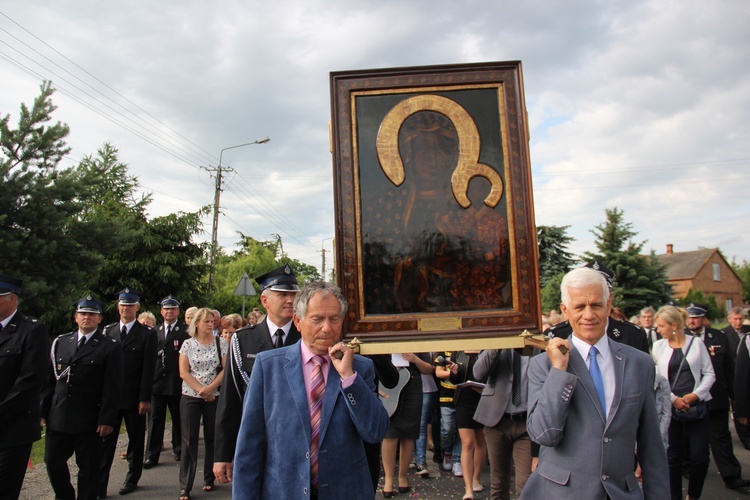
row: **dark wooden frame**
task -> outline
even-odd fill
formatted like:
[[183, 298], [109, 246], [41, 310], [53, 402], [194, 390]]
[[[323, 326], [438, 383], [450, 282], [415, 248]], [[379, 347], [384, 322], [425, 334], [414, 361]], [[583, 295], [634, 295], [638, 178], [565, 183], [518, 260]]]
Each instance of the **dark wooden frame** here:
[[[428, 346], [433, 350], [456, 345], [456, 341], [478, 340], [480, 345], [499, 345], [488, 340], [519, 335], [523, 330], [538, 334], [541, 326], [536, 237], [521, 62], [503, 62], [334, 72], [330, 74], [332, 109], [332, 143], [336, 221], [336, 277], [350, 305], [346, 320], [347, 339], [357, 338], [364, 344], [398, 344], [401, 353], [411, 344]], [[420, 207], [445, 207], [445, 220], [460, 221], [468, 209], [481, 210], [505, 232], [491, 239], [491, 245], [507, 236], [507, 247], [499, 243], [509, 268], [502, 268], [488, 259], [487, 269], [502, 269], [504, 288], [490, 285], [492, 300], [473, 299], [476, 280], [466, 278], [466, 274], [434, 271], [438, 257], [431, 253], [422, 267], [415, 268], [414, 260], [395, 251], [381, 251], [386, 257], [375, 259], [377, 238], [371, 236], [373, 229], [397, 236], [403, 224], [405, 236], [419, 229], [416, 213], [430, 212], [416, 209], [413, 194], [397, 225], [390, 216], [401, 217], [388, 198], [408, 187], [422, 204], [421, 193], [447, 192], [422, 189], [424, 185], [409, 186], [410, 181], [417, 185], [432, 174], [412, 174], [392, 158], [402, 159], [407, 119], [423, 111], [422, 123], [410, 137], [426, 137], [421, 141], [454, 141], [457, 163], [451, 183], [453, 199], [428, 198]], [[462, 196], [477, 183], [476, 176], [487, 180], [481, 197], [494, 198], [495, 206]], [[402, 291], [401, 278], [406, 265], [418, 298]], [[382, 270], [372, 262], [391, 261], [395, 254], [397, 265], [383, 266], [384, 286], [372, 290]], [[429, 296], [435, 281], [451, 293]], [[470, 278], [486, 276], [479, 265], [472, 267]], [[463, 161], [464, 152], [474, 147], [474, 163]], [[400, 292], [407, 298], [407, 310], [397, 296]], [[390, 240], [383, 248], [391, 249], [400, 243]], [[458, 166], [470, 164], [479, 166], [470, 171]], [[441, 131], [441, 137], [427, 137], [433, 130]], [[493, 187], [501, 187], [499, 202]], [[463, 261], [456, 258], [451, 272]], [[388, 192], [381, 187], [389, 179]], [[446, 119], [453, 128], [442, 126]], [[412, 160], [412, 169], [421, 162]], [[379, 222], [385, 216], [389, 222]]]

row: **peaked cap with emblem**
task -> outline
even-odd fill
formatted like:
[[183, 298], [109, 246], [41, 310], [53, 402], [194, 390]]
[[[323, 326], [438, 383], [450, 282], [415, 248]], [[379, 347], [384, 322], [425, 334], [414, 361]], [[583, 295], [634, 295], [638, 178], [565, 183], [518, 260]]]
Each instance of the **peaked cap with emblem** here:
[[20, 295], [20, 291], [22, 283], [21, 279], [8, 275], [0, 274], [0, 295], [6, 295], [12, 293], [16, 295]]
[[73, 304], [76, 309], [76, 312], [84, 312], [100, 314], [100, 316], [103, 312], [105, 304], [99, 300], [95, 297], [90, 294]]
[[134, 305], [140, 303], [141, 292], [131, 289], [126, 287], [122, 290], [118, 292], [118, 303], [121, 305]]
[[614, 277], [614, 273], [607, 267], [602, 263], [596, 260], [588, 263], [584, 266], [593, 269], [601, 273], [605, 277], [608, 287], [611, 288], [613, 287]]
[[288, 264], [272, 270], [262, 275], [255, 278], [255, 279], [259, 284], [262, 292], [268, 289], [271, 290], [285, 292], [295, 292], [300, 291], [294, 270], [293, 270], [289, 264]]
[[179, 308], [181, 303], [178, 298], [170, 294], [165, 297], [159, 301], [160, 306], [165, 309], [174, 308]]

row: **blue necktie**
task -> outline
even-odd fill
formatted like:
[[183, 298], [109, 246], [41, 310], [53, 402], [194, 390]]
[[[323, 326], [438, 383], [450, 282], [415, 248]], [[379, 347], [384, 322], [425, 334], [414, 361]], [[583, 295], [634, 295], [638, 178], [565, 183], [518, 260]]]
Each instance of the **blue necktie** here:
[[592, 346], [589, 351], [589, 356], [590, 360], [589, 367], [589, 371], [598, 394], [603, 413], [606, 420], [606, 409], [603, 378], [596, 357], [598, 351], [596, 347]]

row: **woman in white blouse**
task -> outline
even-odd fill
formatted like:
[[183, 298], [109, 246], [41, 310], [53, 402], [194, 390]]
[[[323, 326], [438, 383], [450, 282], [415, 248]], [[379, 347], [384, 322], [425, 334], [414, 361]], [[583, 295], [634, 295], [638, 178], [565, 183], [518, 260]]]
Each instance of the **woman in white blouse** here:
[[205, 307], [197, 310], [188, 329], [191, 338], [186, 340], [180, 348], [179, 367], [180, 375], [183, 380], [180, 406], [182, 447], [179, 476], [181, 500], [189, 500], [197, 466], [200, 424], [202, 416], [205, 451], [204, 476], [203, 491], [213, 491], [215, 478], [213, 474], [214, 434], [217, 402], [229, 345], [219, 336], [213, 336], [214, 318], [213, 311]]
[[684, 416], [693, 407], [698, 408], [711, 399], [710, 390], [715, 380], [715, 376], [708, 351], [701, 339], [684, 333], [684, 327], [688, 316], [686, 311], [672, 306], [664, 306], [657, 311], [655, 318], [655, 324], [662, 339], [654, 343], [652, 353], [659, 374], [668, 380], [671, 388], [672, 416], [668, 432], [669, 446], [667, 451], [669, 463], [671, 499], [676, 500], [682, 499], [682, 474], [681, 476], [683, 434], [687, 435], [690, 445], [690, 468], [687, 499], [700, 498], [709, 463], [709, 422], [707, 408], [698, 420], [684, 421]]

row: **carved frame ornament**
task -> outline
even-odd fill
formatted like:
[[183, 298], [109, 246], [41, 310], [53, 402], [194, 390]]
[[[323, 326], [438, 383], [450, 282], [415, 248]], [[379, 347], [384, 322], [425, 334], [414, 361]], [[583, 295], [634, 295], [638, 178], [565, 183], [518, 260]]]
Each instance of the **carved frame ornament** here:
[[379, 346], [364, 353], [417, 351], [511, 345], [498, 339], [518, 336], [524, 330], [538, 334], [541, 323], [536, 242], [526, 115], [520, 62], [486, 63], [334, 72], [330, 74], [332, 109], [332, 143], [336, 221], [336, 277], [350, 305], [346, 320], [347, 338]]

